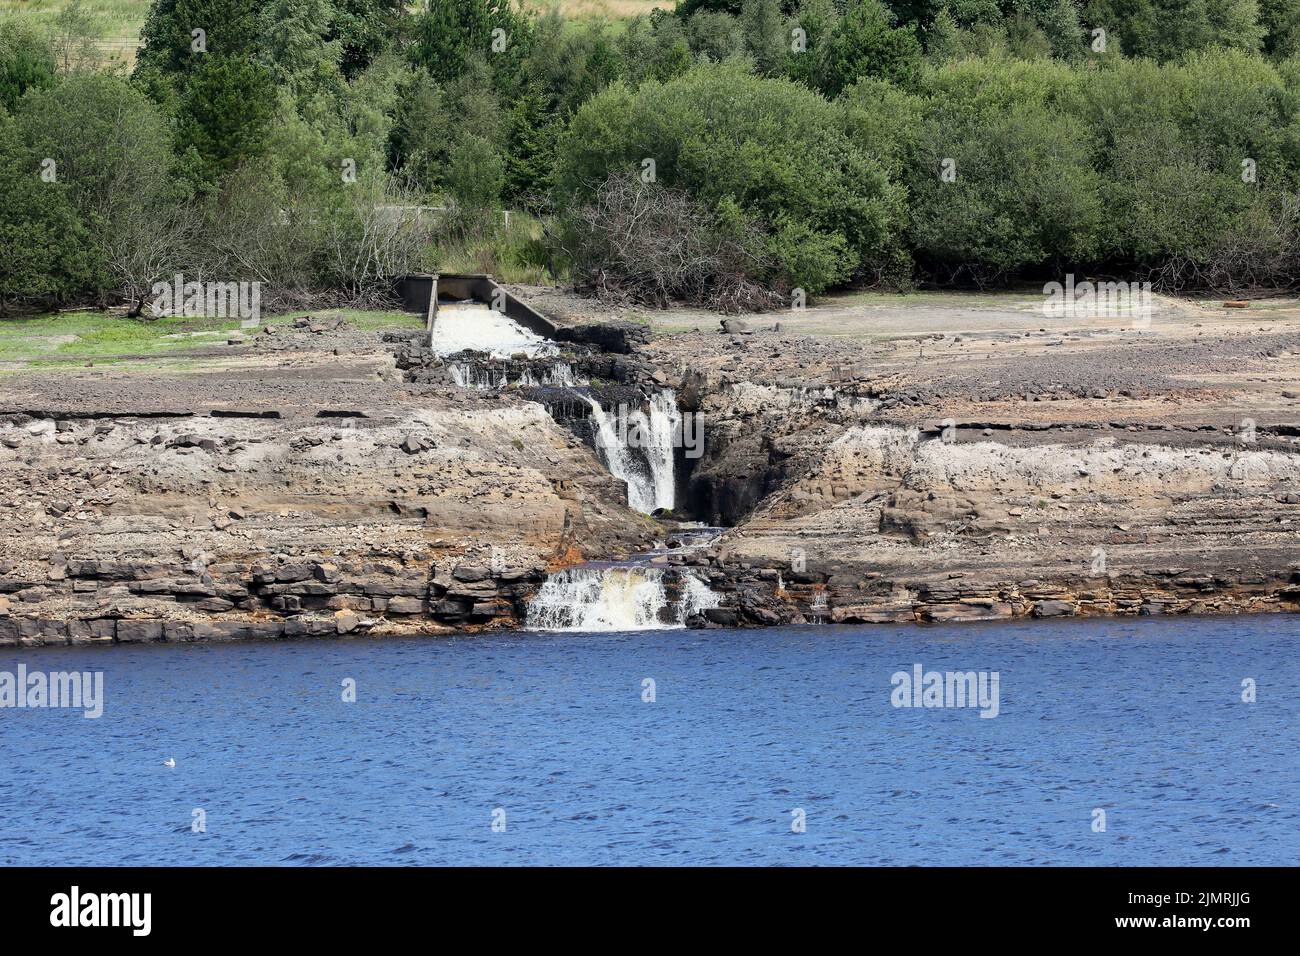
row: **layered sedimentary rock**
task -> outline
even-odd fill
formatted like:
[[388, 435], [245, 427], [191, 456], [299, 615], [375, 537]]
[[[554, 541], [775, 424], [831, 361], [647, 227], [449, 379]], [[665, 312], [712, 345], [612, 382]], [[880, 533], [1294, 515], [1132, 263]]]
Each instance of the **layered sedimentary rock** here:
[[[0, 388], [0, 644], [122, 643], [426, 632], [520, 626], [548, 575], [609, 558], [671, 567], [711, 594], [679, 605], [688, 625], [957, 621], [1104, 614], [1223, 613], [1296, 610], [1300, 601], [1300, 336], [1284, 327], [1174, 325], [1150, 330], [950, 334], [856, 339], [791, 334], [752, 323], [744, 331], [649, 334], [636, 326], [562, 323], [560, 348], [546, 357], [435, 356], [405, 335], [316, 330], [309, 321], [199, 356], [198, 367], [13, 369]], [[643, 409], [671, 394], [681, 416], [700, 427], [701, 447], [674, 450], [673, 515], [638, 515], [599, 453], [594, 409]], [[682, 533], [674, 518], [723, 526], [711, 544], [632, 557]], [[556, 362], [567, 362], [574, 384], [544, 378]]]
[[375, 384], [370, 401], [332, 402], [329, 389], [291, 383], [271, 402], [260, 375], [237, 412], [193, 381], [173, 380], [172, 391], [190, 396], [154, 417], [112, 413], [130, 396], [131, 376], [109, 375], [70, 401], [45, 395], [47, 418], [11, 408], [0, 418], [0, 515], [7, 547], [0, 563], [0, 643], [132, 642], [474, 627], [520, 618], [525, 597], [539, 586], [548, 566], [643, 547], [652, 531], [621, 503], [624, 492], [587, 447], [536, 403], [461, 392], [445, 393]]

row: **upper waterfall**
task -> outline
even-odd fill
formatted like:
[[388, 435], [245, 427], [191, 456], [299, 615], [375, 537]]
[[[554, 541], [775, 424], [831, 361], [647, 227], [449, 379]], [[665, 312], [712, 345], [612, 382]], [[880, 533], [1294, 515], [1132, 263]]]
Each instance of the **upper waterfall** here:
[[592, 418], [596, 426], [596, 447], [602, 462], [614, 476], [626, 482], [630, 507], [648, 514], [660, 509], [672, 510], [676, 503], [675, 450], [681, 438], [682, 419], [673, 389], [663, 389], [651, 397], [647, 410], [622, 406], [607, 411], [593, 397], [583, 396], [592, 409]]

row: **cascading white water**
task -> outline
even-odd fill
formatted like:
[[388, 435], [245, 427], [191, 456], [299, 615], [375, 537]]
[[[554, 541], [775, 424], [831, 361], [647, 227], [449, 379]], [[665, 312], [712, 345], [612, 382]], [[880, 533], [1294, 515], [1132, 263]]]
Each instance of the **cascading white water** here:
[[670, 603], [664, 569], [647, 567], [615, 567], [611, 568], [570, 568], [550, 575], [527, 607], [526, 624], [529, 629], [592, 632], [683, 628], [690, 616], [707, 608], [719, 606], [720, 598], [696, 572], [679, 570], [680, 598]]
[[525, 368], [516, 383], [520, 387], [532, 386], [573, 387], [589, 384], [586, 379], [579, 380], [571, 364], [566, 362], [556, 362], [545, 367], [539, 380], [535, 374], [533, 368]]
[[673, 390], [662, 390], [653, 396], [649, 404], [649, 415], [638, 412], [643, 424], [643, 447], [650, 470], [653, 489], [653, 509], [673, 510], [675, 504], [675, 448], [679, 439], [682, 421]]
[[[450, 364], [448, 369], [454, 383], [460, 387], [482, 390], [506, 388], [509, 383], [507, 371], [503, 368], [496, 369], [463, 362]], [[570, 387], [587, 384], [586, 380], [579, 381], [571, 364], [567, 362], [557, 362], [544, 368], [539, 379], [532, 368], [525, 367], [514, 384], [519, 387], [539, 386]]]
[[629, 507], [648, 514], [660, 509], [672, 510], [675, 505], [675, 448], [680, 439], [681, 417], [673, 390], [664, 389], [650, 399], [648, 412], [638, 409], [627, 412], [625, 421], [620, 423], [618, 410], [605, 411], [591, 396], [583, 396], [592, 408], [592, 417], [597, 426], [596, 443], [602, 462], [612, 474], [627, 483]]
[[606, 412], [597, 401], [589, 396], [583, 396], [592, 409], [592, 420], [596, 425], [596, 448], [601, 461], [612, 475], [626, 483], [628, 506], [648, 514], [653, 510], [653, 486], [626, 444], [619, 436], [617, 429], [617, 412]]
[[722, 598], [708, 586], [705, 581], [693, 573], [685, 573], [682, 579], [681, 618], [684, 623], [692, 614], [699, 613], [707, 609], [719, 607]]
[[463, 388], [471, 388], [483, 390], [504, 388], [507, 383], [506, 371], [502, 370], [482, 369], [470, 363], [456, 363], [449, 366], [449, 371], [456, 385]]

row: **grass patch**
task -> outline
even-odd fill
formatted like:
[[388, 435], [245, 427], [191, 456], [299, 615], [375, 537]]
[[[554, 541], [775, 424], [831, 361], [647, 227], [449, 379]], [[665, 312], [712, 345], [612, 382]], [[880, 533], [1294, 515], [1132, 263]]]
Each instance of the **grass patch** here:
[[524, 212], [512, 212], [506, 225], [498, 218], [492, 222], [486, 221], [451, 230], [433, 246], [433, 257], [438, 271], [449, 273], [487, 273], [501, 282], [530, 285], [555, 285], [557, 280], [547, 267], [548, 257], [542, 222]]
[[171, 317], [154, 320], [133, 319], [88, 311], [63, 313], [0, 321], [0, 361], [32, 361], [57, 359], [61, 356], [95, 359], [142, 354], [181, 352], [223, 341], [221, 335], [239, 327], [239, 319], [203, 319]]
[[[93, 30], [100, 68], [111, 68], [118, 65], [130, 70], [133, 66], [142, 28], [152, 0], [82, 0], [82, 9], [89, 17]], [[62, 10], [70, 4], [70, 0], [0, 0], [0, 17], [15, 16], [48, 33], [56, 31], [56, 21]]]
[[[130, 47], [126, 60], [130, 63], [152, 0], [82, 0], [82, 7], [91, 17], [104, 49], [119, 53], [123, 47]], [[656, 7], [671, 10], [675, 5], [674, 0], [523, 0], [524, 7], [538, 13], [556, 7], [568, 18], [578, 20], [597, 18], [620, 19], [648, 13]], [[72, 0], [0, 0], [0, 15], [14, 14], [43, 29], [52, 29], [61, 12]], [[411, 15], [420, 12], [425, 5], [421, 2], [406, 5]]]
[[[210, 319], [190, 317], [165, 317], [151, 320], [130, 318], [89, 311], [0, 320], [0, 362], [19, 362], [44, 367], [71, 367], [90, 361], [102, 364], [137, 356], [161, 356], [180, 355], [193, 350], [224, 344], [229, 333], [241, 329], [240, 319]], [[397, 328], [422, 328], [424, 317], [399, 311], [341, 309], [329, 313], [343, 318], [356, 329], [370, 331]], [[260, 325], [286, 325], [305, 312], [295, 312], [279, 317], [262, 317]]]

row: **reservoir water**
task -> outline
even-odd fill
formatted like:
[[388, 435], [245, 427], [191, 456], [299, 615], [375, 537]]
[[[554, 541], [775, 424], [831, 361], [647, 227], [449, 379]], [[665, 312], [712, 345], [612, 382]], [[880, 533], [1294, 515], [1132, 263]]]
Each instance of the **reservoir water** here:
[[[91, 720], [74, 710], [0, 708], [0, 864], [65, 864], [1295, 864], [1300, 856], [1300, 621], [1287, 615], [916, 627], [813, 627], [755, 630], [527, 633], [480, 637], [19, 650], [0, 650], [0, 672], [98, 670], [104, 673], [104, 714]], [[985, 719], [975, 707], [894, 707], [893, 674], [922, 670], [998, 673], [998, 716]], [[1242, 702], [1246, 679], [1256, 682], [1256, 702]], [[347, 681], [355, 681], [356, 702], [342, 700]]]

